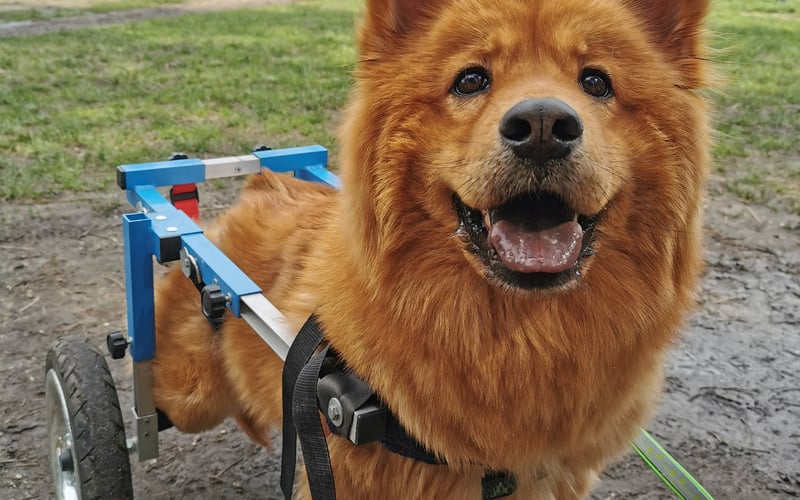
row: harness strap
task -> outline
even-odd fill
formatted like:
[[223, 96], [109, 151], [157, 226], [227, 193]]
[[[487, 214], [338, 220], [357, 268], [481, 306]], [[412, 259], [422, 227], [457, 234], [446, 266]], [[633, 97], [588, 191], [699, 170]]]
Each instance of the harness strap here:
[[[308, 412], [317, 422], [317, 427], [322, 433], [317, 408], [316, 385], [317, 375], [313, 376], [313, 388], [309, 396], [306, 378], [310, 377], [307, 371], [302, 384], [299, 380], [304, 369], [322, 342], [323, 334], [313, 314], [303, 326], [290, 347], [286, 358], [282, 376], [282, 388], [283, 432], [281, 472], [281, 488], [286, 500], [291, 500], [294, 483], [296, 459], [297, 432], [314, 434], [314, 427], [301, 429], [295, 427], [294, 417], [296, 407], [312, 405], [314, 410]], [[322, 434], [322, 448], [328, 463], [327, 472], [330, 478], [331, 495], [334, 495], [332, 475], [330, 471], [329, 459], [324, 434]], [[305, 446], [317, 448], [319, 443], [308, 444], [301, 442], [305, 453], [306, 464], [313, 458]], [[297, 397], [305, 399], [312, 398], [310, 402], [295, 402], [295, 389], [301, 390]], [[324, 356], [317, 355], [312, 362], [321, 364]], [[308, 419], [302, 419], [304, 427]], [[313, 477], [309, 470], [309, 481]], [[326, 473], [323, 467], [322, 474]], [[318, 375], [319, 365], [316, 370]]]
[[[286, 358], [282, 378], [283, 400], [283, 432], [281, 474], [281, 488], [286, 500], [291, 500], [294, 483], [296, 460], [296, 446], [298, 435], [304, 459], [311, 496], [315, 500], [336, 500], [335, 489], [328, 448], [319, 411], [318, 388], [321, 367], [329, 353], [330, 345], [319, 348], [323, 343], [323, 333], [313, 314], [298, 333], [290, 348]], [[446, 463], [425, 448], [406, 432], [394, 417], [390, 416], [382, 443], [386, 449], [404, 456], [433, 465]], [[483, 500], [491, 500], [511, 495], [516, 489], [516, 477], [508, 472], [486, 471], [481, 483]], [[364, 403], [364, 397], [355, 402]]]
[[438, 457], [426, 448], [414, 438], [408, 434], [393, 415], [390, 415], [387, 423], [385, 435], [381, 441], [381, 443], [386, 450], [414, 460], [423, 462], [430, 465], [445, 465], [446, 461]]
[[306, 366], [302, 370], [295, 385], [294, 398], [292, 409], [292, 414], [300, 442], [311, 495], [314, 500], [335, 500], [336, 496], [330, 458], [324, 431], [318, 408], [317, 389], [320, 368], [330, 346], [326, 346], [313, 355]]

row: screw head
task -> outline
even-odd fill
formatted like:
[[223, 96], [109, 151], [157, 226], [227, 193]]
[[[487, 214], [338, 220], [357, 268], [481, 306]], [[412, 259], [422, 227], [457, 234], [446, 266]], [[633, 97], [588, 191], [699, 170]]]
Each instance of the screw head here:
[[327, 415], [333, 424], [338, 427], [342, 425], [343, 421], [343, 408], [341, 402], [336, 398], [331, 398], [328, 405]]

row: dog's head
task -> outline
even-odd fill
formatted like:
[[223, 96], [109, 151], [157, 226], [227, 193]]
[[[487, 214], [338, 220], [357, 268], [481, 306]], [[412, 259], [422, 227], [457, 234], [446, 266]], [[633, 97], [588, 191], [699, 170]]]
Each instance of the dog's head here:
[[343, 137], [345, 196], [352, 209], [348, 223], [364, 258], [379, 259], [412, 247], [422, 247], [449, 262], [467, 268], [504, 289], [566, 290], [574, 287], [606, 259], [617, 259], [606, 272], [632, 271], [631, 266], [659, 268], [696, 255], [695, 244], [701, 188], [707, 162], [708, 136], [703, 98], [696, 93], [706, 82], [701, 23], [708, 7], [708, 0], [653, 1], [649, 0], [370, 0], [360, 33], [355, 95], [346, 117]]

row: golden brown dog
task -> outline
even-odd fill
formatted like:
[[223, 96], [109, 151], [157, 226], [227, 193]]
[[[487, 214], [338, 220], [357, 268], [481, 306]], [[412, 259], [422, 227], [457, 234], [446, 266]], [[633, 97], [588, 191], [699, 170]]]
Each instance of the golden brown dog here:
[[[356, 447], [334, 435], [328, 439], [339, 498], [480, 498], [480, 480], [487, 469], [513, 472], [519, 482], [515, 499], [585, 497], [602, 468], [626, 449], [630, 439], [647, 418], [659, 393], [663, 358], [690, 306], [700, 267], [701, 192], [709, 160], [708, 105], [700, 92], [707, 80], [702, 31], [708, 0], [369, 0], [359, 34], [355, 87], [340, 133], [342, 192], [266, 172], [251, 178], [239, 202], [218, 220], [208, 234], [263, 290], [296, 328], [315, 310], [329, 340], [349, 366], [374, 389], [412, 436], [452, 465], [429, 465], [396, 455], [375, 444]], [[177, 271], [160, 282], [157, 298], [157, 353], [154, 365], [156, 403], [180, 429], [191, 432], [207, 429], [233, 415], [253, 439], [266, 445], [268, 430], [281, 421], [281, 362], [243, 321], [228, 317], [217, 334], [198, 312], [196, 291]]]

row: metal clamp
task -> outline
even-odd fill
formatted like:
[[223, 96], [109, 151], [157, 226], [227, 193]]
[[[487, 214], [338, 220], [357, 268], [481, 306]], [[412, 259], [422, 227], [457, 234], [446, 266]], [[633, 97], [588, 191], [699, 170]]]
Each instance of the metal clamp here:
[[331, 432], [346, 438], [356, 445], [364, 444], [382, 439], [386, 435], [387, 417], [387, 410], [378, 400], [371, 388], [362, 380], [351, 373], [346, 373], [335, 366], [336, 358], [332, 357], [325, 361], [317, 387], [318, 402], [320, 410], [326, 415]]

